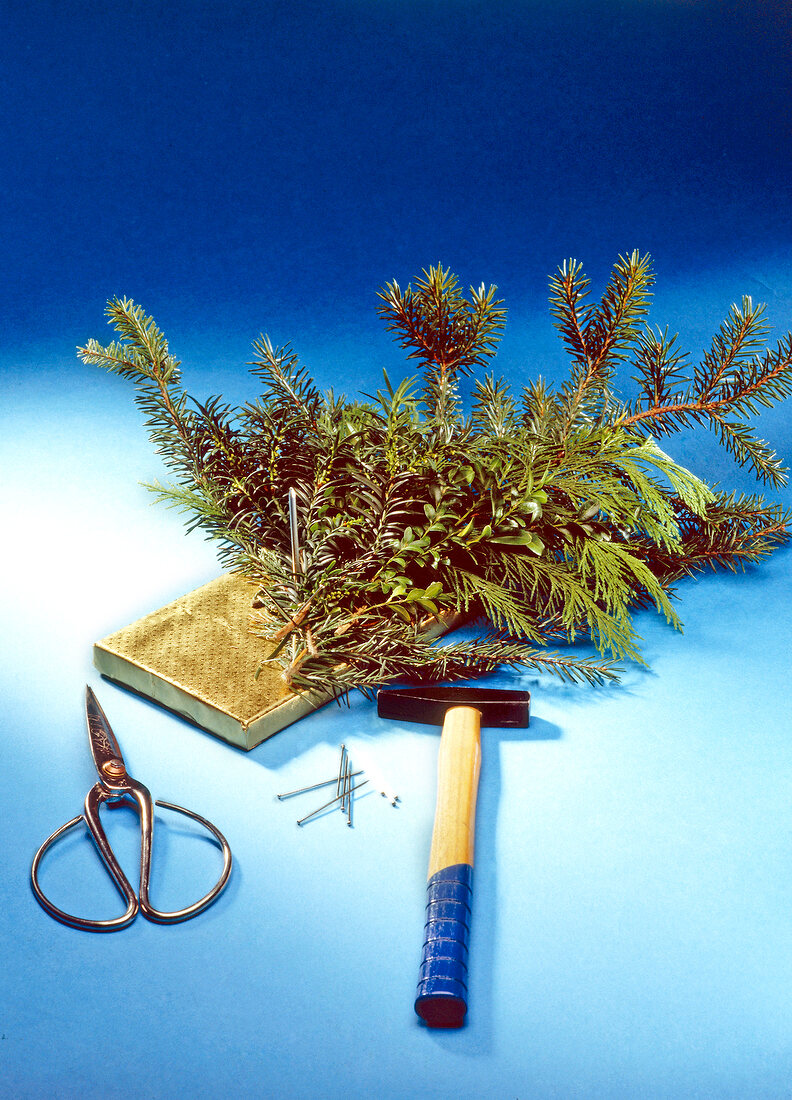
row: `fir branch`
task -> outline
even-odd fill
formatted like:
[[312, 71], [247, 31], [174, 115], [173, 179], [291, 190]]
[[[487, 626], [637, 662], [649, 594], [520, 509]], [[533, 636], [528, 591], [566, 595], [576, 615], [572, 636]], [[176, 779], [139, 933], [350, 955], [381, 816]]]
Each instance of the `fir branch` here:
[[792, 514], [777, 504], [766, 505], [761, 497], [742, 494], [720, 494], [709, 505], [703, 517], [689, 512], [681, 501], [677, 501], [683, 553], [672, 557], [659, 556], [655, 563], [655, 570], [672, 579], [692, 575], [706, 568], [725, 568], [733, 572], [744, 571], [747, 566], [764, 560], [788, 540]]
[[263, 412], [262, 403], [271, 416], [276, 409], [289, 420], [289, 413], [297, 422], [314, 431], [318, 428], [317, 420], [323, 404], [322, 397], [309, 377], [305, 368], [300, 366], [297, 357], [288, 346], [275, 349], [267, 336], [261, 336], [253, 345], [260, 357], [251, 364], [251, 373], [266, 383], [261, 403], [255, 409], [249, 406], [249, 411], [255, 415]]
[[415, 289], [410, 284], [404, 292], [395, 281], [386, 285], [378, 294], [383, 303], [378, 309], [387, 330], [394, 333], [399, 344], [408, 351], [408, 358], [419, 360], [425, 380], [424, 401], [433, 412], [436, 425], [440, 428], [458, 421], [459, 400], [457, 378], [488, 362], [495, 353], [505, 321], [505, 312], [500, 301], [495, 299], [495, 286], [471, 288], [469, 301], [459, 293], [457, 277], [438, 265], [424, 272]]
[[591, 282], [582, 272], [582, 266], [575, 260], [567, 261], [550, 281], [551, 312], [574, 361], [570, 379], [562, 388], [563, 416], [562, 439], [579, 417], [601, 418], [607, 411], [609, 388], [615, 364], [622, 359], [637, 337], [639, 325], [646, 316], [652, 279], [650, 258], [635, 251], [628, 257], [619, 257], [599, 305], [585, 304]]
[[[787, 540], [791, 514], [760, 498], [714, 493], [696, 472], [682, 468], [654, 439], [699, 424], [712, 428], [723, 447], [764, 481], [783, 483], [784, 469], [770, 446], [758, 438], [750, 418], [792, 393], [792, 334], [765, 349], [764, 308], [746, 299], [732, 309], [696, 368], [668, 330], [645, 325], [652, 277], [649, 259], [636, 252], [619, 259], [598, 303], [589, 301], [590, 283], [576, 260], [565, 263], [551, 281], [551, 311], [571, 361], [569, 378], [556, 393], [539, 378], [514, 398], [506, 381], [490, 374], [474, 382], [471, 415], [465, 420], [457, 379], [491, 364], [506, 314], [492, 286], [461, 295], [455, 275], [437, 265], [404, 291], [393, 281], [380, 292], [379, 314], [421, 372], [360, 401], [321, 393], [291, 348], [260, 337], [251, 371], [263, 386], [257, 399], [237, 409], [215, 396], [199, 402], [182, 390], [180, 366], [153, 320], [126, 298], [109, 302], [108, 315], [119, 339], [105, 347], [92, 340], [77, 351], [82, 359], [131, 380], [152, 441], [175, 476], [174, 484], [150, 486], [160, 500], [187, 513], [188, 525], [217, 541], [221, 563], [258, 581], [250, 628], [262, 637], [262, 652], [294, 689], [314, 688], [339, 696], [354, 686], [367, 690], [392, 679], [450, 680], [517, 665], [592, 684], [615, 677], [613, 658], [641, 659], [632, 616], [637, 607], [653, 607], [678, 628], [671, 584], [706, 567], [738, 569], [762, 560]], [[425, 634], [431, 621], [448, 623], [460, 614], [489, 624], [474, 641], [433, 645]], [[286, 502], [290, 488], [298, 493], [303, 569], [293, 574]], [[638, 387], [638, 397], [622, 405], [615, 393], [616, 371], [628, 360]], [[588, 637], [605, 657], [588, 659], [550, 649]]]
[[517, 412], [515, 403], [510, 394], [510, 388], [505, 380], [487, 375], [483, 383], [477, 380], [474, 384], [474, 398], [472, 420], [473, 427], [482, 435], [490, 435], [497, 439], [513, 437], [517, 426]]
[[136, 402], [144, 413], [151, 440], [168, 465], [209, 489], [208, 483], [202, 477], [200, 457], [197, 453], [195, 435], [195, 417], [187, 410], [187, 398], [180, 388], [180, 363], [170, 355], [166, 339], [150, 317], [130, 300], [115, 298], [109, 302], [106, 311], [107, 318], [125, 342], [114, 342], [104, 348], [95, 340], [90, 340], [86, 346], [77, 349], [78, 355], [84, 362], [101, 367], [133, 381], [137, 389]]
[[734, 305], [700, 364], [694, 370], [692, 379], [685, 378], [683, 367], [686, 356], [670, 353], [676, 338], [655, 339], [651, 332], [644, 334], [639, 344], [637, 362], [643, 393], [639, 399], [626, 407], [616, 421], [618, 426], [664, 434], [697, 424], [709, 426], [739, 464], [751, 466], [758, 478], [775, 486], [786, 484], [786, 470], [772, 448], [756, 436], [755, 429], [744, 421], [764, 408], [768, 408], [792, 395], [792, 335], [788, 334], [773, 350], [759, 351], [767, 332], [763, 322], [765, 306], [755, 306], [747, 296], [740, 307]]

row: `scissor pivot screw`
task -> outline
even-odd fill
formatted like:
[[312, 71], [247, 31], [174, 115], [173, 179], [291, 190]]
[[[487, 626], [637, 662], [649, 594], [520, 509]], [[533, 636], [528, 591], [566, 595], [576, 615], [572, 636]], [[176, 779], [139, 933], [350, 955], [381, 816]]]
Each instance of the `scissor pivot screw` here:
[[118, 761], [110, 760], [103, 763], [101, 769], [104, 774], [111, 778], [121, 778], [126, 775], [126, 770], [124, 764]]

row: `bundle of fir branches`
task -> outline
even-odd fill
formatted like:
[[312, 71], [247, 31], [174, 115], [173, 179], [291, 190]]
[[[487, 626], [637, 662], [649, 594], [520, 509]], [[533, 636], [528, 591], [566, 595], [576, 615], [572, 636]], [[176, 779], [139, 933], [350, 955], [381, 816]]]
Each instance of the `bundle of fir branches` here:
[[[130, 300], [113, 299], [106, 310], [119, 339], [106, 347], [93, 340], [78, 350], [81, 359], [131, 379], [153, 443], [174, 476], [173, 484], [150, 486], [160, 499], [189, 513], [188, 525], [218, 541], [223, 566], [260, 582], [250, 628], [262, 638], [262, 659], [279, 664], [288, 685], [342, 694], [354, 686], [366, 690], [393, 679], [445, 681], [485, 674], [502, 665], [521, 664], [568, 679], [596, 682], [615, 677], [619, 659], [641, 660], [631, 612], [652, 604], [675, 627], [680, 625], [673, 603], [673, 582], [708, 566], [737, 570], [762, 559], [786, 539], [791, 514], [757, 496], [717, 491], [663, 452], [656, 439], [692, 425], [706, 425], [736, 461], [772, 487], [785, 483], [785, 468], [749, 422], [752, 415], [788, 396], [792, 387], [792, 333], [768, 348], [763, 307], [746, 298], [732, 309], [699, 364], [692, 367], [673, 336], [647, 325], [652, 273], [649, 257], [635, 252], [617, 261], [599, 302], [590, 298], [590, 282], [574, 259], [563, 264], [550, 281], [550, 310], [570, 358], [569, 379], [555, 391], [538, 379], [515, 396], [506, 381], [485, 372], [495, 355], [506, 314], [493, 286], [461, 294], [456, 276], [437, 265], [404, 290], [394, 281], [380, 291], [379, 313], [419, 373], [357, 400], [320, 392], [292, 350], [259, 338], [251, 371], [261, 386], [257, 398], [235, 409], [216, 396], [202, 403], [183, 391], [179, 365], [154, 321]], [[484, 624], [476, 639], [431, 644], [426, 635], [427, 620], [456, 614]], [[287, 498], [293, 488], [299, 504], [301, 562], [293, 572]], [[618, 367], [631, 372], [637, 396], [622, 401], [613, 390]], [[555, 650], [584, 636], [594, 642], [599, 658]], [[472, 376], [469, 410], [463, 409], [459, 379]]]

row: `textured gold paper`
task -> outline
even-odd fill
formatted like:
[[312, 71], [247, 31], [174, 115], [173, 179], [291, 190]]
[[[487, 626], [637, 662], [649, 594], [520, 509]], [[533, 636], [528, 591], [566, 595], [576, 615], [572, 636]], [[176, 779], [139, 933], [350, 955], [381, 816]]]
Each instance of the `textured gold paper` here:
[[225, 574], [94, 644], [94, 664], [103, 675], [172, 710], [224, 740], [248, 750], [329, 700], [329, 695], [316, 692], [293, 692], [286, 686], [278, 669], [265, 667], [257, 679], [255, 673], [268, 651], [267, 642], [249, 633], [252, 604], [258, 585], [237, 574]]

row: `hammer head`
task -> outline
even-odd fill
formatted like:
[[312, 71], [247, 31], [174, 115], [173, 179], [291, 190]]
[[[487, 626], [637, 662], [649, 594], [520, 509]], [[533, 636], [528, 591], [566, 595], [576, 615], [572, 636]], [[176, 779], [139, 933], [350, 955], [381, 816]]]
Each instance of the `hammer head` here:
[[377, 707], [379, 717], [437, 725], [443, 725], [446, 712], [452, 707], [461, 706], [474, 708], [481, 713], [481, 727], [497, 727], [516, 728], [527, 727], [529, 723], [530, 692], [524, 691], [491, 689], [470, 687], [432, 687], [383, 689], [377, 693]]

